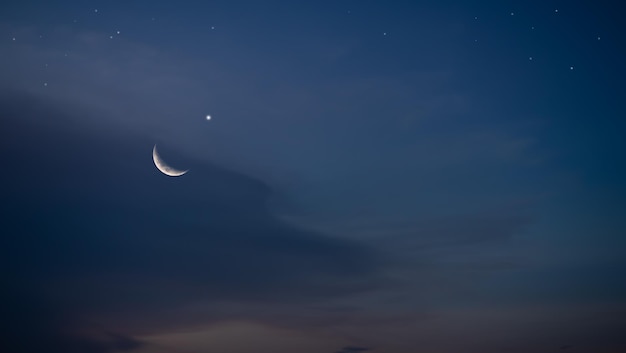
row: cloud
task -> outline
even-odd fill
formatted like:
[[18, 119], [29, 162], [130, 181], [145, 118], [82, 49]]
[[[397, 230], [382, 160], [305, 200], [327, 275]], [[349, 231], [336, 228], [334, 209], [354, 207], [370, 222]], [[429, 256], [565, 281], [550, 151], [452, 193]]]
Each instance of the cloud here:
[[[165, 322], [156, 319], [190, 303], [222, 301], [295, 302], [317, 298], [330, 298], [367, 290], [376, 284], [376, 272], [383, 263], [374, 250], [357, 242], [335, 238], [288, 224], [274, 217], [266, 206], [274, 190], [260, 179], [189, 157], [164, 143], [160, 152], [191, 171], [178, 179], [165, 177], [153, 167], [150, 155], [153, 142], [144, 137], [117, 131], [95, 131], [74, 116], [71, 107], [58, 107], [34, 97], [5, 92], [0, 103], [0, 157], [11, 172], [1, 175], [3, 237], [0, 252], [2, 265], [10, 269], [8, 284], [28, 296], [16, 295], [6, 300], [11, 305], [18, 302], [23, 310], [32, 302], [60, 317], [38, 331], [32, 322], [25, 322], [23, 332], [41, 332], [62, 345], [86, 347], [85, 351], [106, 352], [116, 349], [133, 349], [133, 341], [115, 335], [98, 342], [62, 338], [56, 334], [82, 326], [80, 318], [98, 318], [127, 333], [138, 327], [157, 327]], [[33, 299], [25, 303], [20, 297]], [[210, 314], [200, 320], [211, 320]]]
[[2, 343], [3, 350], [15, 353], [34, 353], [39, 352], [62, 353], [108, 353], [134, 351], [142, 347], [143, 343], [131, 337], [120, 335], [111, 335], [104, 339], [95, 339], [86, 337], [65, 335], [60, 334], [56, 335], [47, 333], [47, 337], [38, 332], [29, 332], [29, 337], [24, 337], [21, 341], [11, 340]]
[[[93, 325], [87, 322], [82, 322], [79, 328], [72, 323], [77, 319], [76, 315], [67, 313], [38, 291], [32, 289], [32, 278], [10, 278], [0, 296], [5, 306], [0, 322], [0, 348], [3, 352], [26, 353], [48, 352], [53, 353], [108, 353], [133, 351], [145, 346], [144, 342], [129, 335], [94, 329]], [[17, 271], [10, 271], [9, 276], [15, 276]]]
[[334, 352], [337, 353], [344, 353], [363, 352], [371, 350], [369, 348], [354, 346], [345, 346], [347, 347], [343, 347], [341, 350]]

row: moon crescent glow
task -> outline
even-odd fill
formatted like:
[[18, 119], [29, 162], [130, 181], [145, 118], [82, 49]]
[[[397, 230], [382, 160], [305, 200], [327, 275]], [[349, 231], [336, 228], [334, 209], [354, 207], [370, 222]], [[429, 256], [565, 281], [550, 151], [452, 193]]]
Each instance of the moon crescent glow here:
[[181, 171], [173, 168], [169, 166], [162, 160], [157, 151], [156, 144], [153, 149], [153, 153], [152, 154], [154, 163], [158, 170], [162, 172], [162, 173], [171, 177], [176, 177], [184, 175], [188, 170]]

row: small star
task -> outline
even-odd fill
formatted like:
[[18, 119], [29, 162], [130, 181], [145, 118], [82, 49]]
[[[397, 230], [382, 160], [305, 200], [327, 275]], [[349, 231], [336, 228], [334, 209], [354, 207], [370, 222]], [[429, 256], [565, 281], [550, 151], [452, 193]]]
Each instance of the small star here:
[[46, 83], [42, 84], [46, 87], [47, 87], [48, 83]]
[[533, 59], [532, 55], [530, 58], [529, 56], [529, 60], [532, 61]]
[[570, 66], [570, 70], [574, 70], [574, 66]]
[[211, 26], [211, 29], [214, 30], [216, 28], [213, 26]]
[[478, 20], [478, 17], [474, 17], [475, 20]]
[[45, 67], [49, 67], [48, 66], [47, 62], [46, 64], [44, 64]]
[[531, 30], [534, 30], [536, 28], [533, 26], [531, 26]]
[[514, 12], [511, 12], [510, 15], [513, 16], [514, 16]]
[[475, 39], [474, 42], [478, 42], [478, 39]]
[[120, 32], [119, 30], [115, 32], [117, 33], [115, 34], [118, 34], [119, 36]]
[[97, 13], [98, 13], [98, 9], [95, 9], [94, 12]]
[[67, 57], [69, 55], [66, 53], [64, 53], [64, 56]]
[[77, 20], [75, 19], [74, 18], [73, 23], [77, 23]]
[[112, 34], [111, 36], [109, 36], [110, 39], [114, 39], [113, 38]]
[[211, 116], [210, 115], [206, 115], [206, 120], [208, 120], [206, 121], [211, 120]]
[[155, 18], [153, 17], [150, 19], [153, 21], [155, 21]]
[[554, 12], [557, 13], [560, 11], [557, 9], [556, 8]]
[[14, 41], [16, 41], [16, 38], [14, 37], [11, 39]]
[[601, 38], [599, 35], [597, 38], [598, 41], [602, 39]]
[[346, 12], [349, 14], [351, 14], [351, 11], [349, 10]]
[[388, 34], [385, 32], [382, 34], [385, 36]]

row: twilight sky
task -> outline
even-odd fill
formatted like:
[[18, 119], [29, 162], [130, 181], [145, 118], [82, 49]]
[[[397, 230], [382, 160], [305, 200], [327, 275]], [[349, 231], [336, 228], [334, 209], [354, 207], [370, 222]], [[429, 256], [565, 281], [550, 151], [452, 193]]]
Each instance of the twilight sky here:
[[[626, 26], [617, 1], [269, 1], [175, 1], [15, 1], [0, 5], [0, 190], [0, 259], [3, 270], [0, 351], [19, 353], [288, 353], [445, 353], [626, 352], [626, 66]], [[171, 178], [156, 170], [151, 154], [156, 143], [165, 162], [189, 173]]]

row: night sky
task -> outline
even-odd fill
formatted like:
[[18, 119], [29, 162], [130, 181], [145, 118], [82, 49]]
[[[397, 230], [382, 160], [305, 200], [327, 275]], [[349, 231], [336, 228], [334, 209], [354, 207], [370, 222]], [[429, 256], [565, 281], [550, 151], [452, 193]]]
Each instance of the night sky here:
[[[12, 353], [288, 353], [445, 353], [626, 352], [626, 71], [626, 7], [618, 1], [265, 1], [9, 1], [0, 5], [0, 259], [2, 268], [0, 351]], [[168, 166], [189, 172], [176, 178], [158, 171], [151, 156], [154, 145]]]

